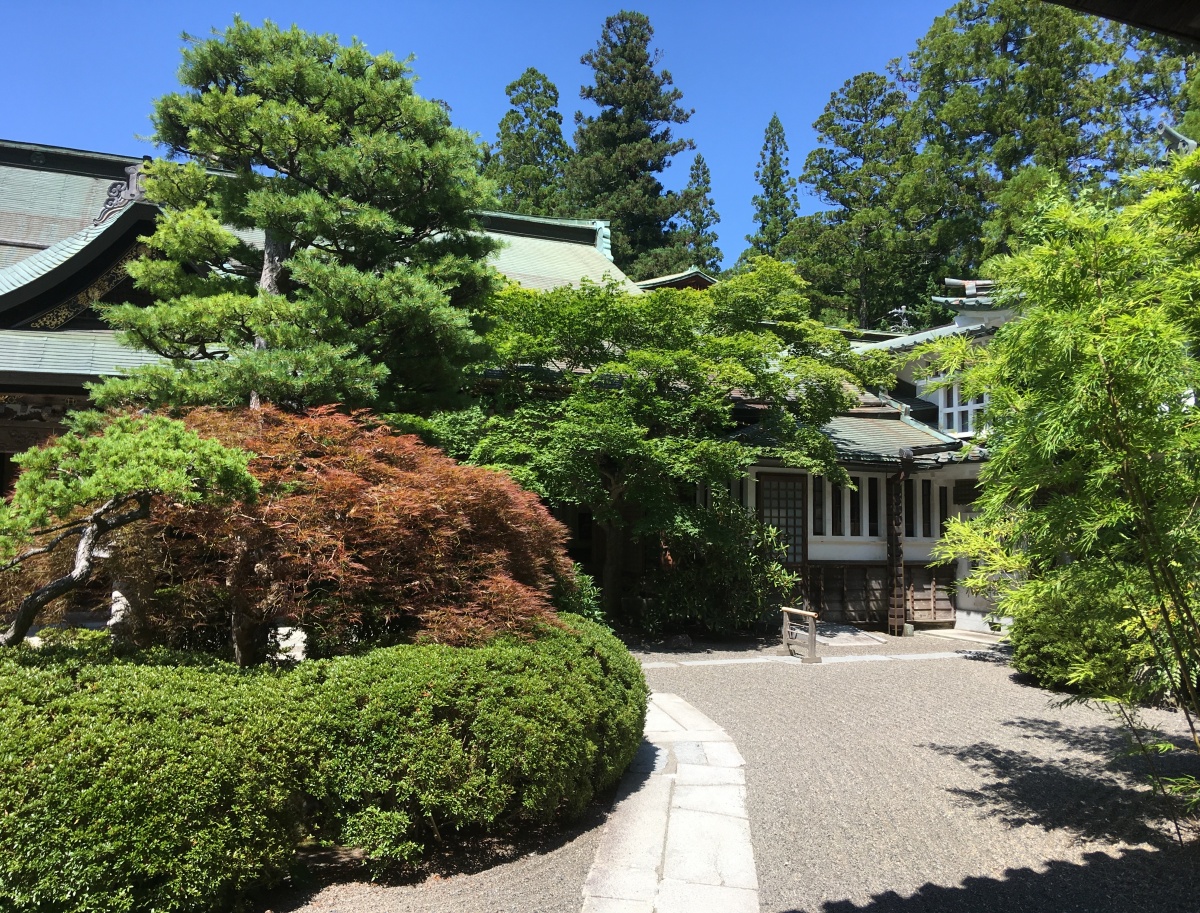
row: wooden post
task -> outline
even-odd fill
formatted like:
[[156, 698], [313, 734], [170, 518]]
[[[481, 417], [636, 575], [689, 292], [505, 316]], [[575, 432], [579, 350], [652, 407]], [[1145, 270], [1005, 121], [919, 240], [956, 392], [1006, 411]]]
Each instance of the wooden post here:
[[821, 663], [821, 658], [816, 653], [816, 631], [815, 624], [818, 613], [786, 606], [781, 608], [783, 618], [782, 625], [782, 633], [784, 646], [789, 656], [792, 654], [791, 624], [794, 616], [807, 619], [808, 649], [808, 655], [801, 658], [803, 664]]
[[887, 542], [887, 589], [888, 633], [894, 636], [903, 636], [906, 611], [906, 600], [904, 572], [903, 509], [902, 491], [905, 474], [904, 470], [886, 479], [885, 491]]

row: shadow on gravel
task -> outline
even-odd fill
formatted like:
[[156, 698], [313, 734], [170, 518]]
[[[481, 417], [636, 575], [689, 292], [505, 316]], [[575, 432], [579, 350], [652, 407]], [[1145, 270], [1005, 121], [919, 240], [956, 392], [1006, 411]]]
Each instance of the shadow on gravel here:
[[[1039, 719], [1016, 719], [1005, 724], [1040, 742], [1053, 742], [1070, 752], [1056, 757], [980, 742], [965, 746], [928, 746], [939, 753], [958, 759], [988, 780], [978, 788], [949, 790], [1011, 826], [1032, 825], [1048, 830], [1066, 829], [1087, 840], [1141, 843], [1164, 847], [1170, 845], [1169, 810], [1161, 798], [1147, 789], [1148, 759], [1130, 754], [1123, 733], [1108, 726], [1070, 726]], [[1160, 775], [1200, 774], [1194, 753], [1184, 751], [1152, 759]]]
[[1132, 850], [1115, 857], [1102, 853], [1089, 853], [1082, 864], [1052, 861], [1042, 873], [1028, 868], [1007, 870], [1001, 878], [967, 878], [960, 885], [949, 887], [927, 883], [908, 898], [892, 892], [877, 895], [863, 905], [850, 901], [825, 902], [819, 910], [792, 908], [779, 913], [1069, 913], [1133, 913], [1149, 909], [1157, 913], [1195, 913], [1200, 895], [1200, 853], [1196, 846], [1161, 850]]
[[960, 655], [969, 660], [1004, 666], [1010, 665], [1013, 653], [1011, 645], [1004, 643], [988, 646], [983, 646], [973, 649], [960, 650]]

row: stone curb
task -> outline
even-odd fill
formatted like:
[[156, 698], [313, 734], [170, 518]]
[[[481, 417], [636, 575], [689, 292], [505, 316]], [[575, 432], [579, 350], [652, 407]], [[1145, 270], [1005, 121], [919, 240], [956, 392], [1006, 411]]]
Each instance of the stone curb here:
[[645, 723], [645, 739], [619, 791], [583, 889], [582, 913], [695, 913], [700, 910], [719, 910], [723, 913], [758, 913], [758, 883], [746, 805], [744, 760], [725, 731], [690, 704], [673, 694], [652, 694]]

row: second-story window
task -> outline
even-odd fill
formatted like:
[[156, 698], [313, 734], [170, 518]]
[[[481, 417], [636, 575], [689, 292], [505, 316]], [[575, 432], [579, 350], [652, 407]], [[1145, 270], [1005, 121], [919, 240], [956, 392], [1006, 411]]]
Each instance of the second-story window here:
[[981, 424], [980, 416], [989, 401], [988, 394], [983, 394], [969, 398], [964, 396], [960, 384], [956, 382], [943, 387], [936, 386], [944, 380], [944, 374], [938, 374], [916, 381], [918, 395], [927, 400], [937, 404], [939, 412], [939, 428], [948, 433], [956, 435], [968, 435], [980, 430]]
[[941, 429], [952, 434], [964, 434], [973, 433], [978, 430], [980, 423], [978, 419], [987, 404], [988, 398], [985, 393], [969, 399], [962, 394], [960, 384], [956, 382], [940, 390], [941, 400], [939, 412]]

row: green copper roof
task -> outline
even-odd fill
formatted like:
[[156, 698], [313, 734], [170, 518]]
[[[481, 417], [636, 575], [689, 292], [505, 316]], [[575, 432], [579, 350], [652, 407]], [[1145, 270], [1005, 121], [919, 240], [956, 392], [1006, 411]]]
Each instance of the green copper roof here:
[[16, 263], [0, 269], [0, 295], [4, 295], [24, 286], [69, 261], [121, 220], [113, 218], [98, 226], [89, 225], [46, 249], [37, 252]]
[[126, 369], [160, 361], [157, 355], [121, 346], [114, 331], [101, 330], [27, 331], [21, 330], [0, 330], [0, 379], [12, 375], [56, 375], [74, 378], [95, 378], [122, 374]]
[[112, 178], [37, 170], [27, 167], [15, 167], [0, 163], [0, 269], [20, 262], [36, 254], [40, 248], [48, 248], [90, 226], [103, 207]]
[[707, 288], [717, 283], [716, 279], [698, 267], [693, 266], [682, 272], [641, 280], [636, 283], [642, 290], [650, 290], [658, 288], [682, 286], [686, 283], [693, 283], [697, 286]]
[[963, 443], [956, 438], [910, 417], [903, 405], [887, 397], [861, 394], [859, 407], [834, 417], [822, 430], [834, 444], [840, 459], [850, 461], [898, 463], [906, 453], [916, 456], [918, 462], [937, 462], [937, 453], [960, 450]]
[[489, 232], [502, 246], [493, 256], [492, 262], [498, 272], [526, 288], [544, 290], [570, 285], [578, 285], [583, 278], [599, 283], [610, 277], [629, 293], [637, 294], [641, 291], [617, 266], [606, 258], [596, 247], [585, 244], [499, 233]]

